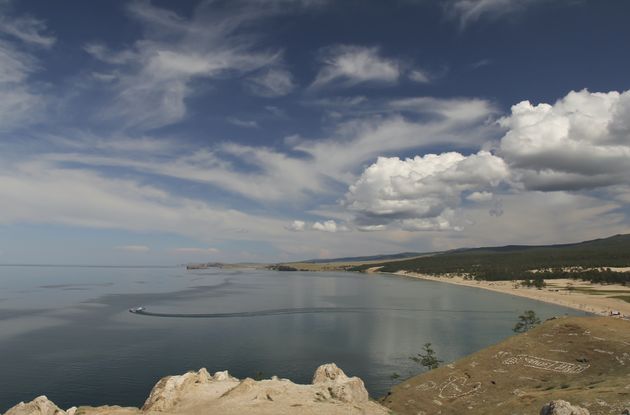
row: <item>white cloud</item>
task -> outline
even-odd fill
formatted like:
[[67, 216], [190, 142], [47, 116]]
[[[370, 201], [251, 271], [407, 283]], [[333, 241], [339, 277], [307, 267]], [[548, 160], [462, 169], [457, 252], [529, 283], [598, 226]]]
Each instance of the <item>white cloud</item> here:
[[[332, 195], [340, 189], [335, 185], [342, 184], [349, 185], [356, 179], [356, 168], [380, 155], [435, 145], [461, 147], [481, 146], [494, 127], [482, 122], [496, 111], [492, 105], [486, 101], [474, 99], [447, 99], [424, 98], [413, 101], [397, 101], [386, 104], [383, 108], [387, 115], [379, 115], [357, 118], [339, 124], [330, 137], [317, 140], [292, 139], [285, 142], [294, 151], [307, 156], [296, 157], [271, 148], [229, 144], [193, 151], [180, 147], [180, 156], [154, 158], [147, 154], [141, 158], [127, 154], [122, 146], [117, 154], [96, 156], [92, 154], [74, 153], [58, 153], [44, 156], [47, 160], [62, 163], [70, 162], [92, 167], [106, 166], [130, 168], [140, 172], [211, 184], [254, 200], [266, 201], [301, 202], [310, 198], [313, 194]], [[396, 113], [400, 109], [422, 115], [429, 114], [429, 121], [415, 121], [409, 120]], [[156, 142], [148, 140], [147, 151]], [[238, 167], [228, 160], [238, 160]], [[169, 154], [166, 147], [160, 156]], [[123, 139], [121, 146], [128, 141]], [[110, 140], [101, 140], [105, 144]]]
[[334, 220], [319, 221], [308, 223], [304, 221], [299, 220], [295, 220], [284, 228], [296, 232], [300, 232], [309, 230], [316, 231], [332, 233], [341, 232], [347, 232], [350, 230], [347, 226], [337, 222]]
[[17, 84], [22, 83], [27, 77], [38, 69], [38, 62], [30, 55], [19, 51], [17, 47], [10, 43], [0, 40], [0, 84], [6, 84], [10, 83]]
[[182, 247], [180, 248], [176, 248], [171, 251], [175, 254], [192, 255], [197, 255], [216, 254], [220, 252], [217, 248], [208, 248], [186, 247]]
[[301, 232], [299, 231], [304, 231], [306, 227], [306, 222], [299, 220], [295, 220], [285, 227], [292, 231]]
[[29, 77], [41, 69], [40, 63], [33, 54], [25, 51], [25, 44], [48, 48], [52, 47], [56, 40], [54, 36], [45, 34], [46, 28], [45, 22], [30, 16], [12, 15], [10, 11], [12, 1], [0, 1], [0, 34], [8, 35], [5, 40], [0, 39], [0, 131], [9, 130], [16, 126], [22, 126], [39, 120], [46, 105], [46, 98], [35, 88], [29, 82]]
[[443, 99], [431, 97], [413, 97], [393, 100], [388, 104], [393, 110], [404, 111], [408, 111], [418, 113], [439, 115], [454, 120], [459, 120], [464, 122], [477, 121], [482, 121], [492, 115], [497, 111], [493, 104], [486, 100], [473, 98], [459, 98]]
[[45, 106], [45, 98], [35, 91], [29, 84], [28, 77], [40, 69], [38, 61], [31, 55], [20, 51], [20, 47], [13, 43], [0, 40], [0, 130], [8, 130], [15, 126], [35, 121], [41, 116], [41, 111]]
[[83, 48], [94, 57], [115, 67], [117, 78], [114, 96], [108, 107], [100, 116], [105, 119], [124, 120], [126, 127], [155, 128], [178, 122], [187, 115], [186, 99], [196, 93], [197, 89], [191, 87], [191, 83], [195, 81], [222, 79], [249, 73], [279, 62], [280, 52], [267, 50], [257, 47], [258, 38], [253, 34], [241, 36], [237, 33], [255, 21], [279, 12], [279, 9], [263, 3], [250, 2], [229, 4], [223, 9], [211, 9], [209, 4], [201, 3], [195, 10], [191, 19], [187, 19], [170, 10], [161, 8], [146, 1], [134, 1], [127, 8], [129, 16], [141, 23], [144, 30], [144, 37], [140, 39], [130, 48], [113, 50], [100, 43], [89, 43]]
[[229, 123], [239, 127], [250, 128], [258, 128], [260, 127], [257, 121], [251, 120], [243, 120], [239, 118], [233, 117], [228, 117], [227, 120]]
[[491, 190], [509, 177], [509, 171], [503, 160], [485, 151], [466, 156], [455, 152], [445, 153], [439, 155], [433, 154], [402, 160], [396, 157], [389, 158], [379, 157], [377, 161], [365, 170], [359, 179], [349, 189], [345, 201], [347, 208], [356, 213], [359, 226], [375, 226], [397, 223], [405, 229], [421, 230], [434, 229], [456, 229], [460, 227], [454, 223], [454, 209], [458, 208], [466, 192], [479, 192]]
[[114, 249], [133, 253], [145, 253], [150, 251], [150, 248], [146, 246], [142, 245], [126, 245], [122, 246], [118, 246]]
[[471, 201], [478, 202], [483, 202], [492, 200], [493, 196], [494, 196], [493, 193], [485, 191], [476, 191], [466, 196], [466, 199]]
[[0, 198], [3, 202], [3, 208], [0, 214], [0, 223], [46, 223], [94, 228], [108, 228], [147, 232], [168, 232], [192, 237], [202, 241], [219, 234], [227, 238], [243, 239], [265, 237], [273, 238], [282, 228], [283, 222], [275, 219], [249, 215], [234, 209], [211, 206], [204, 202], [177, 196], [157, 188], [140, 184], [131, 180], [113, 179], [85, 170], [58, 168], [45, 161], [32, 161], [14, 165], [4, 159], [0, 173]]
[[415, 82], [420, 83], [429, 83], [431, 82], [431, 78], [427, 72], [423, 70], [417, 69], [410, 71], [408, 75], [409, 79]]
[[468, 224], [458, 233], [438, 232], [425, 234], [433, 241], [435, 249], [449, 249], [465, 247], [492, 246], [511, 244], [546, 244], [575, 242], [604, 237], [620, 233], [630, 233], [630, 227], [620, 210], [622, 206], [619, 202], [604, 200], [589, 195], [564, 192], [545, 192], [532, 191], [528, 192], [508, 193], [501, 196], [504, 212], [502, 216], [491, 216], [484, 205], [473, 205], [466, 209], [466, 216]]
[[516, 12], [521, 11], [538, 3], [544, 2], [549, 0], [448, 0], [446, 7], [447, 12], [452, 16], [458, 19], [462, 28], [466, 27], [468, 24], [473, 23], [483, 17], [493, 18]]
[[292, 75], [288, 70], [280, 68], [270, 68], [262, 73], [248, 78], [246, 82], [246, 86], [252, 94], [269, 98], [284, 96], [290, 93], [294, 90], [295, 86]]
[[339, 232], [348, 231], [349, 229], [344, 225], [339, 224], [333, 220], [328, 220], [320, 222], [316, 222], [312, 224], [312, 229], [318, 231], [334, 233]]
[[99, 43], [89, 43], [84, 45], [83, 49], [94, 58], [109, 64], [119, 65], [131, 63], [138, 58], [137, 53], [131, 50], [113, 51], [103, 44]]
[[394, 60], [385, 58], [379, 55], [379, 48], [356, 46], [342, 45], [326, 49], [322, 53], [322, 59], [323, 65], [311, 87], [320, 87], [334, 82], [338, 82], [347, 85], [354, 85], [359, 83], [370, 82], [394, 83], [398, 81], [400, 74], [400, 64]]
[[[221, 261], [235, 260], [273, 261], [284, 255], [294, 259], [315, 257], [323, 245], [339, 256], [358, 254], [364, 252], [381, 252], [392, 249], [391, 243], [385, 239], [355, 240], [351, 232], [339, 232], [346, 229], [344, 225], [336, 224], [338, 232], [292, 232], [286, 228], [285, 219], [271, 217], [264, 214], [253, 214], [226, 207], [212, 205], [204, 201], [189, 198], [129, 179], [114, 179], [88, 170], [61, 168], [53, 163], [40, 158], [16, 163], [5, 158], [0, 164], [0, 199], [4, 203], [0, 213], [0, 224], [49, 224], [98, 229], [121, 229], [132, 232], [184, 235], [210, 247], [228, 241], [258, 242], [271, 251], [262, 256], [254, 257], [237, 249], [225, 249], [221, 251]], [[307, 230], [314, 230], [310, 223]]]
[[533, 105], [527, 100], [513, 106], [510, 115], [501, 119], [500, 124], [509, 130], [500, 141], [499, 154], [509, 163], [516, 173], [516, 178], [526, 189], [541, 190], [579, 190], [627, 183], [630, 172], [630, 92], [593, 93], [584, 90], [577, 92], [573, 91], [553, 105], [543, 104]]
[[56, 40], [54, 35], [47, 33], [47, 26], [45, 22], [34, 17], [30, 16], [18, 16], [10, 14], [11, 1], [0, 1], [0, 33], [4, 33], [13, 37], [25, 43], [45, 48], [50, 48], [55, 44]]

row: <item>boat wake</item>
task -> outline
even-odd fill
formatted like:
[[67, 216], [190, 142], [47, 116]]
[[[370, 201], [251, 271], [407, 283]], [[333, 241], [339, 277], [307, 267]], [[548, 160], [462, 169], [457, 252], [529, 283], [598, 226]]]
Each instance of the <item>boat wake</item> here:
[[514, 310], [497, 311], [475, 310], [446, 310], [424, 309], [402, 308], [349, 307], [323, 307], [301, 308], [287, 308], [225, 313], [164, 313], [147, 311], [145, 307], [138, 307], [128, 310], [134, 314], [153, 317], [184, 318], [231, 318], [254, 317], [285, 315], [310, 314], [341, 313], [365, 313], [387, 311], [433, 312], [460, 313], [470, 313], [513, 314]]

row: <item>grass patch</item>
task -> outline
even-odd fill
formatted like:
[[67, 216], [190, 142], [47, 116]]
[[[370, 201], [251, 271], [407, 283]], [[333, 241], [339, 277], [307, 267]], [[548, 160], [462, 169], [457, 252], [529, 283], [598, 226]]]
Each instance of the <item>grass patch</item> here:
[[600, 295], [623, 294], [630, 294], [630, 290], [597, 290], [592, 288], [580, 287], [574, 287], [569, 289], [568, 288], [564, 290], [572, 292], [577, 292], [594, 295]]
[[630, 295], [622, 295], [618, 296], [613, 296], [609, 298], [614, 298], [622, 300], [626, 302], [630, 303]]

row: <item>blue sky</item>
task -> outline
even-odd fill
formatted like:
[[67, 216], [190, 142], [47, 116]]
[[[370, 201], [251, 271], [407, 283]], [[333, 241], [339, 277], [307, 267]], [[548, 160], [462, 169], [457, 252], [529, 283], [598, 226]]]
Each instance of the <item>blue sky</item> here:
[[0, 263], [173, 264], [195, 261], [275, 261], [409, 251], [424, 251], [493, 244], [567, 242], [630, 232], [630, 104], [629, 3], [621, 1], [569, 0], [391, 0], [387, 1], [265, 0], [205, 1], [87, 1], [0, 0]]

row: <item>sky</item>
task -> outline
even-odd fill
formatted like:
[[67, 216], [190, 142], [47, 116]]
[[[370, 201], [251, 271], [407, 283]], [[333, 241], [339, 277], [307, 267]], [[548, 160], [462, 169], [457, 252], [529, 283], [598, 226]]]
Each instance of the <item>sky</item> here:
[[423, 252], [473, 246], [574, 242], [630, 232], [630, 29], [630, 2], [619, 0], [217, 0], [202, 1], [115, 0], [0, 0], [0, 264], [47, 264], [164, 265], [203, 261], [268, 262], [414, 251]]

